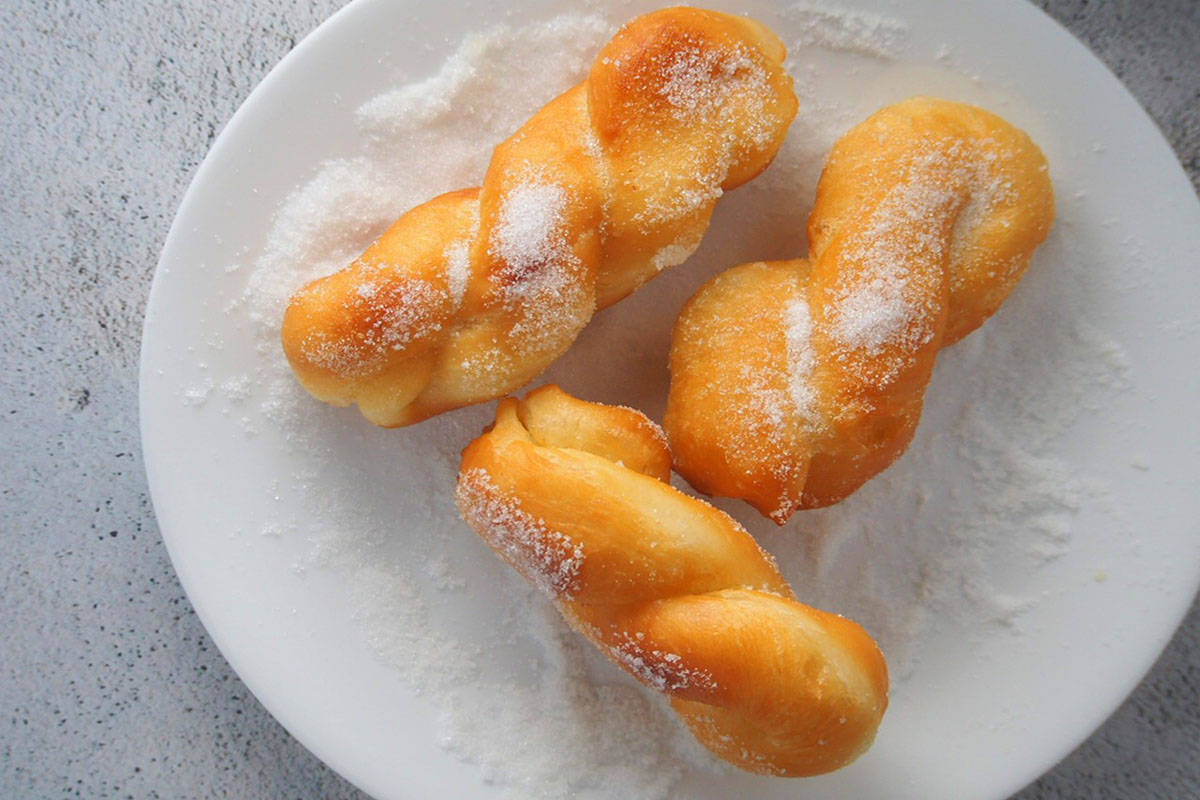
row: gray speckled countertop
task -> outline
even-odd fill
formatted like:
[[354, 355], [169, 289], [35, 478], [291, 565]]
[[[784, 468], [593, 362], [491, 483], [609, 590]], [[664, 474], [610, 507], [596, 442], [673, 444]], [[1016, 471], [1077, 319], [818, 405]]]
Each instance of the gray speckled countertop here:
[[[157, 255], [184, 190], [221, 126], [266, 72], [305, 34], [341, 5], [337, 0], [263, 0], [259, 2], [7, 0], [0, 4], [0, 258], [4, 265], [0, 298], [0, 428], [4, 450], [0, 512], [0, 672], [0, 798], [115, 797], [359, 798], [364, 796], [302, 749], [257, 703], [212, 646], [178, 583], [153, 519], [140, 455], [136, 394], [138, 344], [143, 308]], [[1150, 675], [1104, 726], [1057, 768], [1017, 796], [1023, 800], [1047, 798], [1200, 798], [1200, 610], [1195, 606]], [[1200, 182], [1200, 2], [1056, 0], [1039, 4], [1081, 38], [1117, 73], [1162, 127], [1195, 184]]]

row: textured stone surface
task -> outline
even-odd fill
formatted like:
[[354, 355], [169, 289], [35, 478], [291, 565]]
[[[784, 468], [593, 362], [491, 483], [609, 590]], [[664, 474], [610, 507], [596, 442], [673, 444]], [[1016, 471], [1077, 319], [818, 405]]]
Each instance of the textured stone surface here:
[[[0, 463], [0, 781], [0, 797], [355, 798], [364, 797], [299, 746], [254, 700], [212, 646], [179, 587], [153, 521], [142, 468], [137, 428], [136, 367], [142, 311], [157, 254], [187, 183], [219, 129], [260, 78], [305, 34], [340, 5], [336, 0], [263, 0], [259, 2], [6, 0], [0, 6], [0, 184], [6, 192], [0, 207], [0, 342], [0, 431], [6, 456]], [[1200, 796], [1200, 611], [1195, 609], [1143, 685], [1099, 731], [1056, 769], [1019, 795], [1020, 800], [1059, 798], [1179, 798]], [[1065, 0], [1040, 4], [1084, 40], [1113, 68], [1158, 121], [1197, 185], [1200, 174], [1200, 3]]]

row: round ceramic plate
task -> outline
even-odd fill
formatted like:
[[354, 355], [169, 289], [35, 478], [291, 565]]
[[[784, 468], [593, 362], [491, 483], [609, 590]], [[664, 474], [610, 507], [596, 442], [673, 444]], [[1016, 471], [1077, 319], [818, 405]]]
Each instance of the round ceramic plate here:
[[[804, 107], [792, 136], [825, 147], [815, 122], [848, 123], [889, 101], [925, 92], [984, 104], [1030, 131], [1049, 156], [1059, 200], [1059, 221], [1026, 279], [993, 322], [941, 358], [918, 440], [909, 455], [840, 508], [772, 531], [740, 504], [722, 504], [774, 551], [804, 599], [856, 616], [879, 638], [893, 663], [893, 702], [873, 750], [833, 776], [797, 782], [722, 772], [687, 753], [661, 704], [556, 627], [555, 616], [458, 521], [450, 498], [457, 453], [491, 416], [490, 403], [397, 432], [372, 428], [351, 409], [326, 409], [290, 385], [272, 333], [275, 320], [255, 303], [272, 274], [261, 262], [289, 232], [320, 236], [279, 216], [304, 211], [295, 190], [325, 180], [372, 146], [358, 108], [399, 83], [433, 74], [467, 35], [502, 23], [520, 29], [577, 6], [548, 0], [505, 10], [493, 3], [358, 0], [307, 37], [255, 90], [219, 138], [188, 191], [161, 258], [147, 311], [141, 369], [142, 433], [154, 507], [177, 572], [210, 635], [247, 685], [292, 734], [355, 784], [381, 798], [617, 791], [640, 796], [861, 798], [1002, 798], [1049, 768], [1097, 727], [1146, 672], [1186, 611], [1200, 575], [1198, 380], [1200, 207], [1168, 144], [1118, 81], [1069, 35], [1026, 2], [918, 2], [781, 5], [732, 0], [721, 6], [765, 21], [789, 45]], [[724, 200], [698, 255], [599, 318], [548, 376], [584, 397], [662, 411], [669, 325], [682, 300], [715, 270], [746, 260], [799, 254], [813, 175], [777, 165], [756, 183]], [[641, 1], [589, 5], [591, 35], [654, 7]], [[369, 242], [383, 217], [348, 182], [339, 208], [361, 204], [377, 217], [339, 243], [348, 252]], [[564, 722], [548, 685], [591, 692], [592, 712]], [[641, 736], [638, 763], [614, 773], [626, 757], [587, 749], [623, 732]], [[542, 104], [527, 91], [482, 102]], [[392, 214], [426, 197], [401, 195]]]

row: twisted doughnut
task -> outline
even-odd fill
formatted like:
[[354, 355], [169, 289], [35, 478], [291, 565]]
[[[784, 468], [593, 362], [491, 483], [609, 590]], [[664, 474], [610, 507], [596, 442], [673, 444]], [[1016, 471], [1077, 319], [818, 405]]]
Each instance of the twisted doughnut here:
[[1045, 239], [1054, 216], [1053, 191], [1043, 155], [1027, 135], [993, 114], [966, 104], [918, 97], [880, 110], [836, 142], [820, 180], [808, 225], [809, 259], [743, 264], [716, 276], [689, 300], [674, 328], [670, 360], [671, 382], [665, 421], [679, 472], [703, 493], [743, 498], [781, 525], [796, 509], [820, 507], [840, 501], [894, 461], [908, 447], [916, 428], [937, 353], [981, 325], [1003, 302], [1023, 274], [1036, 247]]
[[743, 528], [722, 512], [669, 486], [670, 453], [660, 428], [635, 410], [583, 402], [549, 385], [521, 400], [502, 400], [494, 427], [465, 448], [456, 495], [462, 517], [498, 554], [556, 600], [566, 618], [620, 666], [648, 687], [665, 692], [694, 735], [715, 754], [746, 770], [798, 777], [831, 771], [849, 763], [870, 746], [887, 704], [887, 667], [874, 641], [854, 622], [798, 603], [773, 561]]
[[698, 246], [719, 195], [760, 174], [772, 160], [798, 107], [782, 63], [786, 50], [768, 29], [749, 19], [690, 8], [672, 8], [650, 13], [627, 24], [600, 53], [586, 80], [546, 105], [495, 151], [482, 187], [447, 193], [409, 211], [345, 270], [309, 284], [293, 296], [282, 325], [283, 348], [299, 381], [315, 397], [338, 406], [356, 403], [367, 419], [384, 426], [409, 425], [446, 410], [499, 397], [531, 380], [568, 348], [596, 310], [617, 302], [663, 269], [682, 262]]

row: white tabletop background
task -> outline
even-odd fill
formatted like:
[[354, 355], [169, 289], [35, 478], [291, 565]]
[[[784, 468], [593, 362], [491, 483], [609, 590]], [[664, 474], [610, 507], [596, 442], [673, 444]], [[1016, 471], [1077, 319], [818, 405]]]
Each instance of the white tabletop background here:
[[[144, 306], [158, 253], [187, 184], [221, 127], [260, 79], [295, 43], [342, 4], [337, 0], [174, 0], [0, 0], [0, 443], [0, 798], [360, 798], [365, 797], [303, 749], [257, 703], [212, 645], [178, 584], [153, 518], [141, 460], [136, 399], [139, 338]], [[1083, 746], [1017, 798], [1150, 798], [1160, 800], [1200, 797], [1200, 608], [1194, 605], [1178, 634], [1140, 687]], [[1200, 181], [1200, 1], [1048, 0], [1039, 4], [1086, 43], [1115, 71], [1161, 126], [1195, 185]]]

